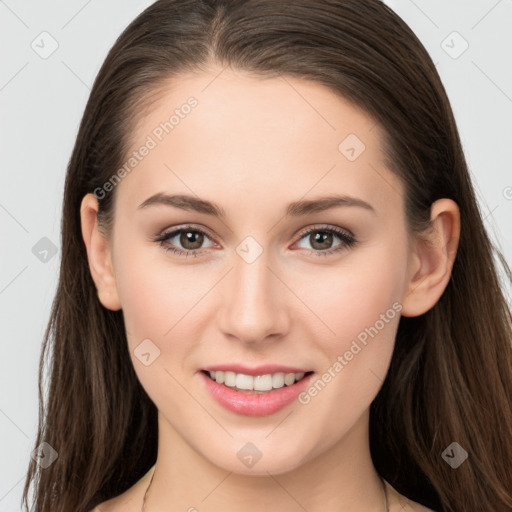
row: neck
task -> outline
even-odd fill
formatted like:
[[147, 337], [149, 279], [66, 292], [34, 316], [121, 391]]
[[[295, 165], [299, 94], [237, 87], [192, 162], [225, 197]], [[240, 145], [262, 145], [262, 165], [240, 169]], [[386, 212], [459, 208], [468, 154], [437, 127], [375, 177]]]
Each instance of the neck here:
[[[385, 510], [385, 497], [382, 480], [374, 468], [369, 451], [368, 425], [369, 415], [368, 410], [337, 444], [328, 449], [319, 449], [319, 455], [307, 454], [307, 462], [293, 465], [284, 471], [271, 470], [261, 464], [258, 472], [257, 466], [264, 458], [242, 474], [231, 469], [232, 460], [225, 460], [229, 468], [219, 467], [193, 449], [159, 413], [159, 445], [158, 456], [149, 491], [146, 498], [145, 512], [152, 512], [156, 510], [181, 511], [207, 510], [229, 512], [243, 510], [247, 512], [260, 512], [264, 507], [282, 512], [296, 512], [298, 505], [309, 512], [352, 512], [371, 511], [380, 512]], [[232, 444], [243, 446], [243, 442], [237, 441]], [[228, 446], [224, 453], [229, 453]]]

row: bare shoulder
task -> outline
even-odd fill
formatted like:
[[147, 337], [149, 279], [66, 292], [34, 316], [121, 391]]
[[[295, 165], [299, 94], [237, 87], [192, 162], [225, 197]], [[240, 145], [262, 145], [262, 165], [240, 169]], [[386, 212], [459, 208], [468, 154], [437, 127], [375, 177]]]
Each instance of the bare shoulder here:
[[389, 511], [392, 512], [435, 512], [435, 511], [409, 499], [401, 494], [393, 487], [386, 481], [386, 486], [388, 493]]

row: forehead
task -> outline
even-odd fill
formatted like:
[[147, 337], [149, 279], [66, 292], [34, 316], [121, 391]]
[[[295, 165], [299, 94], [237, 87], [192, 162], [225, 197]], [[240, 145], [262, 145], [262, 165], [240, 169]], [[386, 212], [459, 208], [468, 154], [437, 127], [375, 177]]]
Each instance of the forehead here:
[[397, 177], [384, 168], [381, 129], [369, 115], [319, 83], [286, 76], [271, 78], [256, 77], [240, 72], [220, 69], [176, 77], [159, 91], [146, 115], [140, 119], [132, 133], [130, 155], [145, 146], [150, 148], [138, 160], [118, 188], [125, 189], [131, 201], [139, 203], [155, 192], [184, 192], [213, 200], [220, 195], [235, 204], [245, 197], [265, 207], [283, 201], [290, 202], [303, 197], [332, 193], [357, 195], [383, 209], [387, 200], [395, 202], [402, 189]]

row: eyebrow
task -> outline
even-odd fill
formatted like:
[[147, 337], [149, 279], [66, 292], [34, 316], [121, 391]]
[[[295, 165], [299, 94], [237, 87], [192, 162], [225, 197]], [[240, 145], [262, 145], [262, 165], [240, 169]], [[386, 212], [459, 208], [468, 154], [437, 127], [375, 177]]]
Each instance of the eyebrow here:
[[[297, 217], [324, 211], [338, 207], [359, 207], [367, 210], [376, 215], [375, 209], [368, 203], [361, 199], [344, 195], [330, 195], [328, 196], [310, 200], [300, 200], [289, 204], [286, 210], [285, 217]], [[147, 199], [137, 207], [143, 209], [151, 206], [162, 205], [174, 207], [188, 211], [192, 211], [224, 219], [226, 218], [226, 213], [224, 209], [218, 205], [212, 202], [192, 196], [180, 194], [176, 195], [170, 195], [163, 193], [157, 193]]]

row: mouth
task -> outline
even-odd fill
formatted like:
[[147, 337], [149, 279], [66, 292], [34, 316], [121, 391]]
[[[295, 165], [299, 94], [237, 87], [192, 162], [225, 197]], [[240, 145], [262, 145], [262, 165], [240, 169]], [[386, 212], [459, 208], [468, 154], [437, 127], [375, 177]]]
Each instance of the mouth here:
[[231, 371], [215, 370], [200, 370], [204, 375], [211, 380], [225, 387], [238, 392], [246, 394], [267, 394], [272, 393], [280, 389], [291, 387], [305, 379], [314, 373], [313, 371], [299, 372], [276, 372], [253, 375]]
[[260, 366], [252, 368], [237, 364], [229, 364], [227, 365], [219, 365], [201, 369], [198, 373], [207, 393], [221, 406], [232, 413], [245, 416], [260, 417], [271, 415], [293, 404], [297, 398], [310, 384], [315, 372], [302, 368], [270, 364]]

